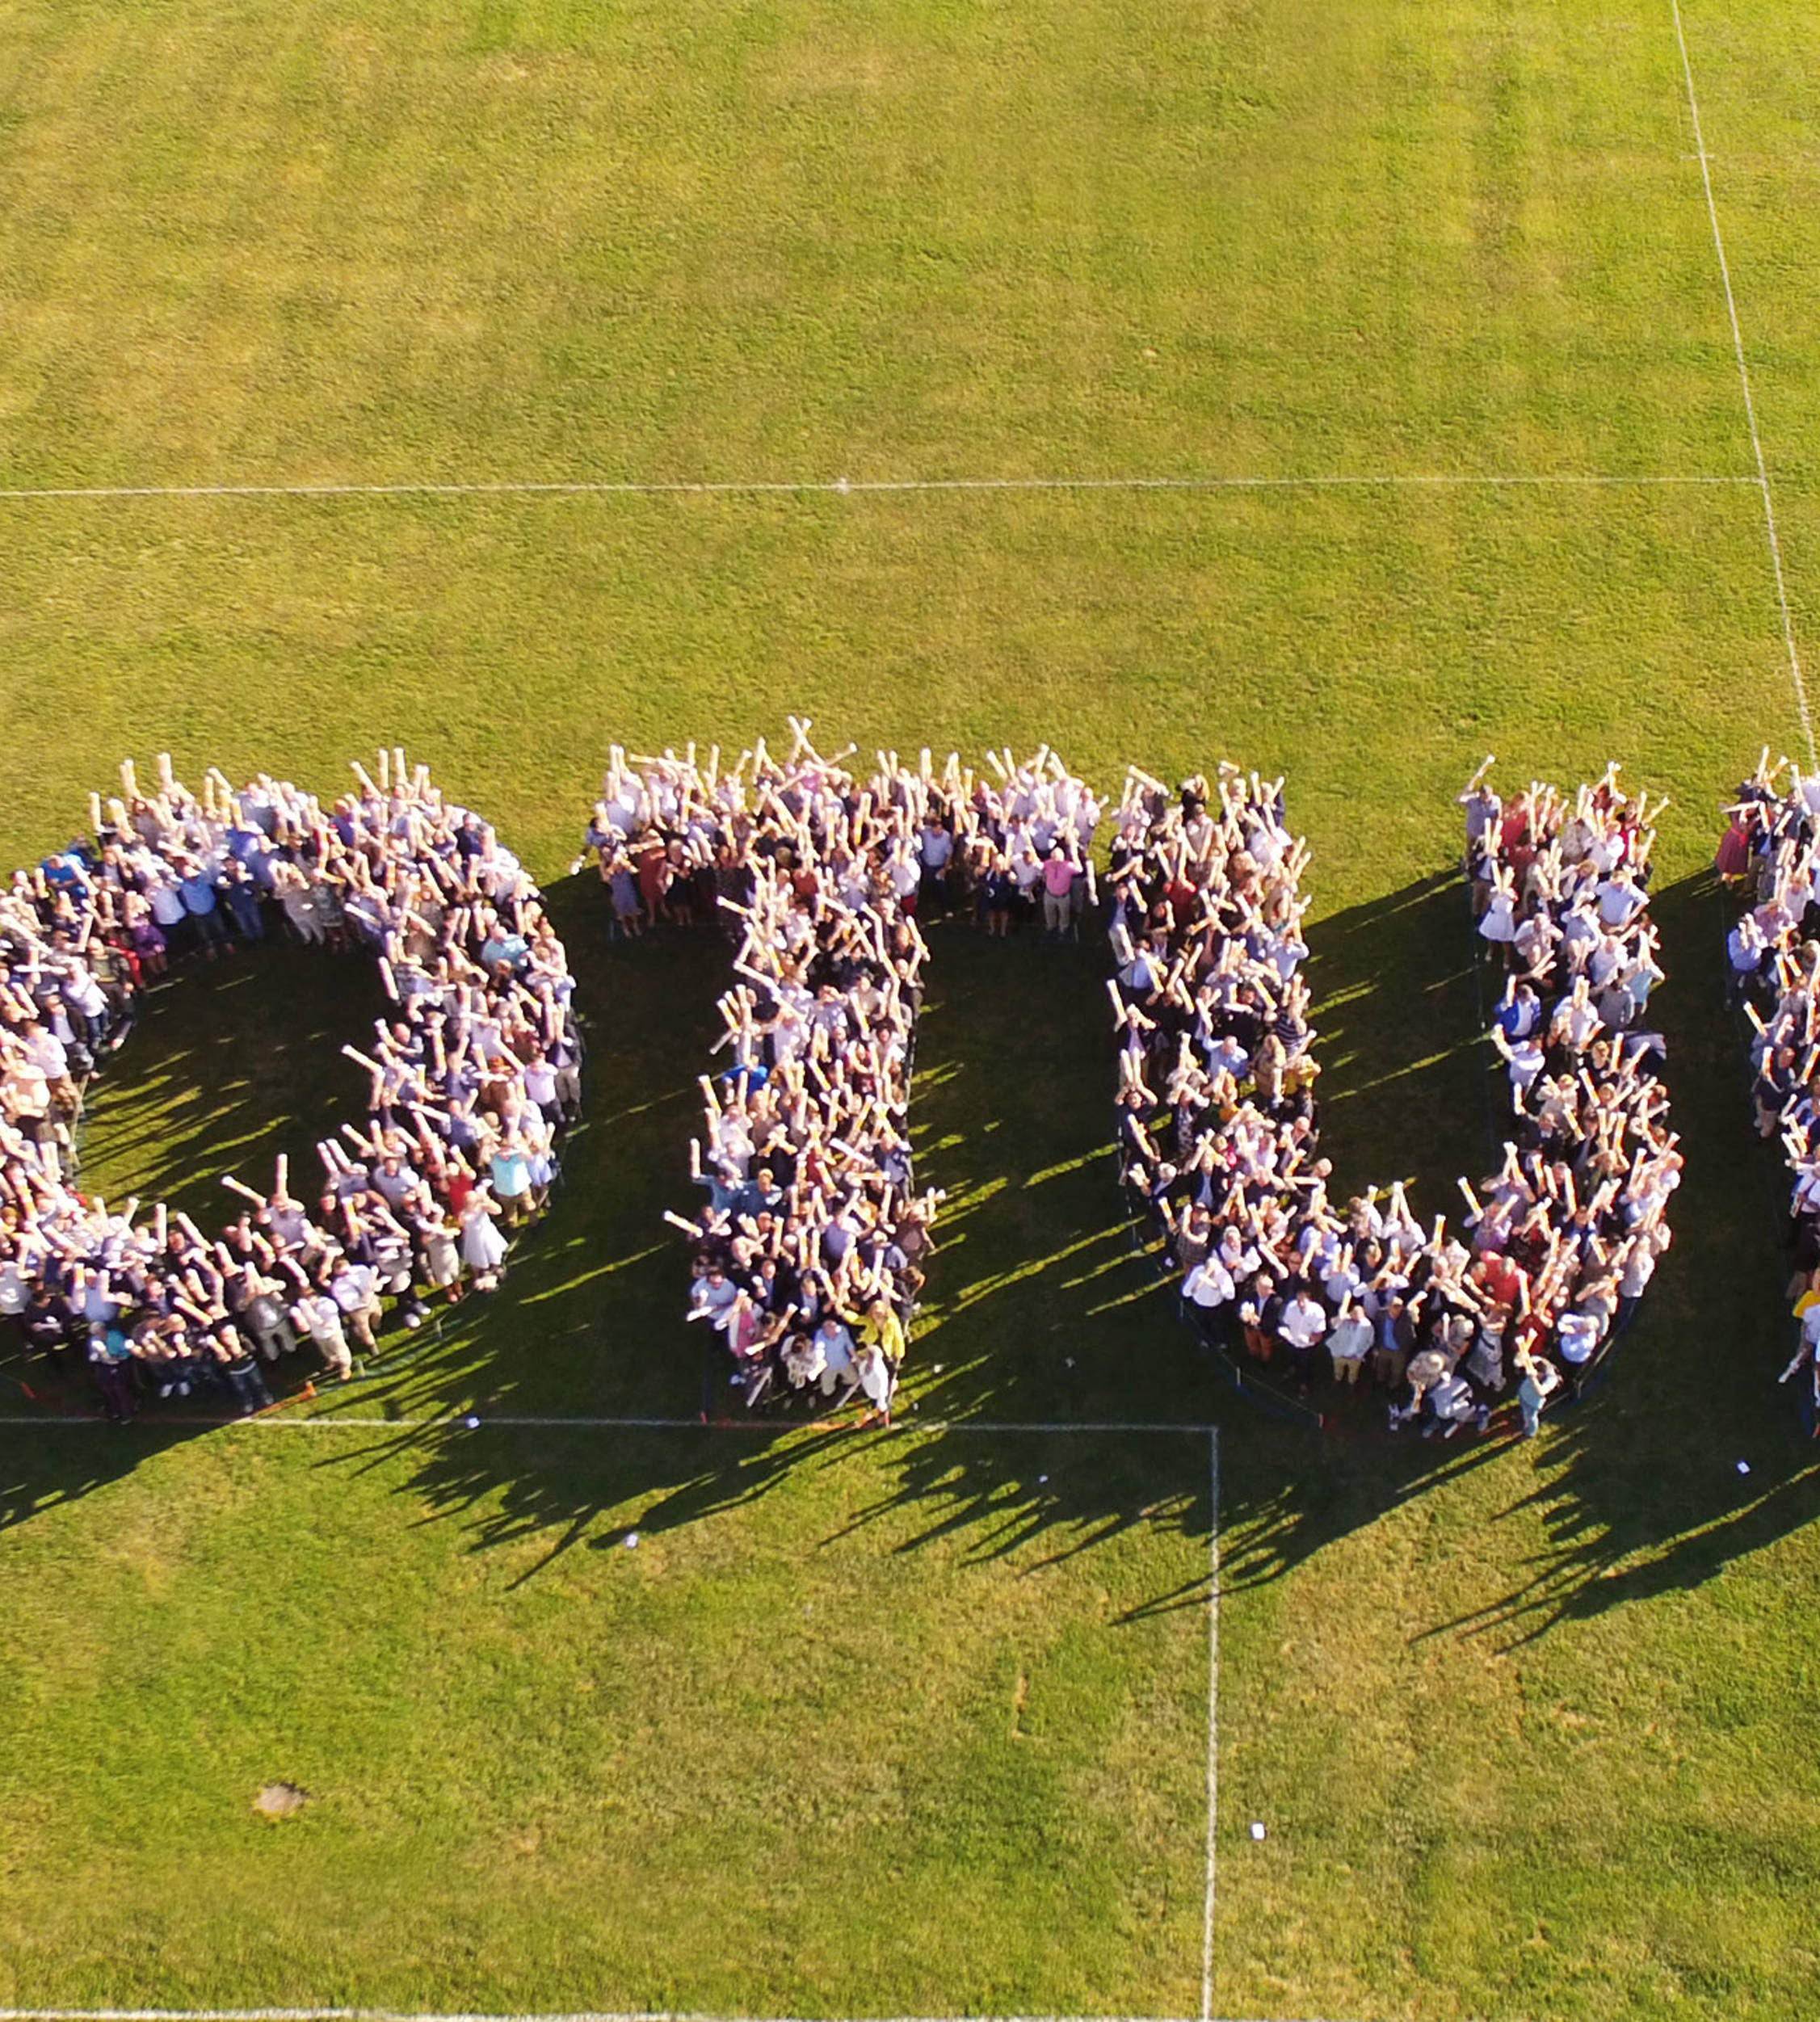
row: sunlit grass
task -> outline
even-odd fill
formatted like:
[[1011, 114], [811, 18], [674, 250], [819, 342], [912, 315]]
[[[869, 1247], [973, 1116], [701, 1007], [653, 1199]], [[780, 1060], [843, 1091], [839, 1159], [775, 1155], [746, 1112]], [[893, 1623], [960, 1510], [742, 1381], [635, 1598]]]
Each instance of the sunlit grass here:
[[[1599, 1399], [1528, 1449], [1390, 1444], [1363, 1405], [1321, 1439], [1232, 1399], [1128, 1242], [1107, 1146], [1110, 1065], [1096, 954], [938, 931], [914, 1093], [921, 1169], [952, 1200], [894, 1432], [503, 1431], [489, 1416], [719, 1416], [729, 1396], [678, 1317], [686, 1146], [726, 951], [708, 935], [609, 948], [586, 881], [554, 891], [591, 1027], [590, 1108], [555, 1209], [496, 1294], [385, 1356], [338, 1411], [397, 1423], [302, 1432], [0, 1427], [2, 1992], [16, 2003], [670, 2008], [752, 2014], [1199, 2011], [1209, 1456], [1204, 1436], [980, 1435], [964, 1422], [1132, 1421], [1223, 1426], [1217, 2015], [1805, 2017], [1812, 2005], [1820, 1794], [1809, 1741], [1818, 1478], [1772, 1380], [1785, 1355], [1776, 1170], [1749, 1141], [1704, 864], [1718, 793], [1798, 727], [1755, 489], [1735, 486], [0, 502], [5, 861], [62, 841], [127, 750], [341, 786], [351, 755], [401, 739], [552, 880], [572, 858], [608, 743], [745, 742], [797, 710], [862, 749], [1052, 744], [1104, 787], [1131, 758], [1171, 778], [1229, 755], [1288, 776], [1292, 820], [1309, 832], [1327, 1143], [1346, 1185], [1408, 1173], [1430, 1214], [1484, 1158], [1489, 1110], [1449, 797], [1487, 748], [1509, 778], [1627, 772], [1672, 799], [1660, 851], [1671, 1083], [1689, 1162], [1675, 1248]], [[26, 5], [0, 10], [0, 483], [1110, 475], [1738, 477], [1753, 468], [1670, 17], [1553, 1], [1107, 6], [496, 4]], [[84, 1179], [219, 1215], [221, 1168], [304, 1163], [360, 1093], [336, 1049], [378, 1007], [365, 965], [275, 949], [164, 993], [92, 1106]], [[1820, 620], [1815, 514], [1811, 10], [1685, 5], [1801, 639]], [[314, 1793], [282, 1824], [248, 1809], [274, 1776]]]

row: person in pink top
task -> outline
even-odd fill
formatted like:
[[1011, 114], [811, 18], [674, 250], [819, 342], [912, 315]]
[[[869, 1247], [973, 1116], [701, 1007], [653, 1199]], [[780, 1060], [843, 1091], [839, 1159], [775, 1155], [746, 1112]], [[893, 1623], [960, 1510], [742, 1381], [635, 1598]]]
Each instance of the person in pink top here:
[[1044, 917], [1046, 937], [1061, 939], [1074, 931], [1073, 889], [1079, 870], [1061, 843], [1053, 845], [1042, 870]]

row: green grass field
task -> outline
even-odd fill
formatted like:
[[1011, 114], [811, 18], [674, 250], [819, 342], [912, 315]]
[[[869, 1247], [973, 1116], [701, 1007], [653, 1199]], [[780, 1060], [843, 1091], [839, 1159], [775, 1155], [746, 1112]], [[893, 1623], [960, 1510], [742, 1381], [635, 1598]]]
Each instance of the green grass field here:
[[[485, 2011], [663, 2008], [739, 2016], [1203, 2014], [1212, 1442], [1206, 1433], [977, 1429], [1139, 1421], [1220, 1430], [1217, 1860], [1210, 2014], [1250, 2022], [1812, 2015], [1820, 1969], [1819, 1471], [1772, 1379], [1787, 1354], [1777, 1176], [1746, 1118], [1738, 1036], [1720, 1006], [1719, 907], [1702, 876], [1719, 796], [1765, 742], [1800, 750], [1795, 692], [1669, 0], [0, 0], [0, 847], [9, 864], [61, 841], [121, 757], [338, 783], [373, 744], [400, 741], [493, 818], [551, 886], [591, 1024], [590, 1112], [555, 1213], [493, 1301], [393, 1357], [331, 1409], [372, 1423], [214, 1429], [50, 1423], [0, 1367], [0, 1999], [17, 2007], [320, 2005]], [[1112, 1085], [1099, 955], [936, 935], [916, 1087], [922, 1170], [952, 1193], [910, 1389], [918, 1407], [892, 1434], [505, 1427], [487, 1417], [693, 1419], [703, 1398], [660, 1215], [686, 1202], [691, 1089], [716, 1023], [723, 952], [704, 935], [605, 944], [596, 893], [565, 868], [611, 742], [738, 744], [806, 712], [839, 743], [1053, 744], [1103, 786], [1129, 758], [1167, 776], [1223, 756], [1289, 774], [1292, 819], [1309, 834], [1329, 1142], [1347, 1182], [1414, 1175], [1419, 1203], [1486, 1155], [1484, 1075], [1451, 794], [1487, 749], [1511, 776], [1628, 775], [1671, 796], [1657, 910], [1671, 986], [1659, 998], [1688, 1158], [1676, 1244], [1597, 1399], [1529, 1448], [1319, 1439], [1222, 1389], [1129, 1251], [1106, 1148]], [[1685, 10], [1704, 133], [1801, 643], [1820, 642], [1819, 19], [1784, 0]], [[184, 977], [95, 1095], [88, 1170], [110, 1196], [136, 1188], [212, 1207], [222, 1167], [313, 1141], [358, 1098], [338, 1057], [378, 1003], [359, 965], [275, 952]], [[46, 496], [108, 488], [305, 484], [828, 484], [953, 479], [1295, 479], [1267, 486], [693, 493]], [[254, 1816], [262, 1784], [288, 1778], [313, 1794], [274, 1824]]]

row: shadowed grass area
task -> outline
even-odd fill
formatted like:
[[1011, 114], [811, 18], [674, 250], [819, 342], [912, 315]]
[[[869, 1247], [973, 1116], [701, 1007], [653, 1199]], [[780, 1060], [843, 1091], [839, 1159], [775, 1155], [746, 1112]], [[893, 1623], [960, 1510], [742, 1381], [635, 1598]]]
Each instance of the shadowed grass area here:
[[268, 1193], [277, 1156], [288, 1155], [295, 1186], [312, 1199], [324, 1171], [314, 1146], [347, 1122], [365, 1129], [365, 1076], [340, 1055], [343, 1044], [363, 1045], [386, 1003], [374, 965], [365, 956], [302, 948], [275, 939], [212, 964], [184, 967], [151, 993], [125, 1053], [112, 1057], [90, 1089], [79, 1148], [85, 1185], [119, 1200], [124, 1189], [187, 1213], [209, 1233], [242, 1204], [218, 1184], [224, 1171]]

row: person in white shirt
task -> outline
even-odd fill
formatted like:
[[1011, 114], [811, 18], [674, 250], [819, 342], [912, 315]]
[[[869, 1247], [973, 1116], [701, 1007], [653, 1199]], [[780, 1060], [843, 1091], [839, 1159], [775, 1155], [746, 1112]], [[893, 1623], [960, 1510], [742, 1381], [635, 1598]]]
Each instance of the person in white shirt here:
[[1584, 1366], [1591, 1358], [1597, 1347], [1604, 1330], [1599, 1316], [1576, 1308], [1561, 1314], [1555, 1324], [1560, 1360], [1575, 1368]]
[[1551, 1036], [1557, 1045], [1564, 1045], [1575, 1054], [1583, 1052], [1599, 1031], [1600, 1019], [1591, 998], [1587, 980], [1583, 976], [1575, 981], [1571, 994], [1560, 1002], [1550, 1025]]
[[1463, 1377], [1452, 1371], [1427, 1389], [1424, 1402], [1427, 1420], [1423, 1428], [1423, 1436], [1428, 1437], [1439, 1428], [1444, 1438], [1452, 1438], [1464, 1423], [1477, 1415], [1482, 1419], [1486, 1415], [1475, 1403], [1471, 1387]]
[[300, 1332], [307, 1332], [328, 1368], [345, 1382], [351, 1377], [351, 1356], [343, 1326], [341, 1309], [334, 1297], [326, 1290], [312, 1290], [301, 1296], [292, 1309], [292, 1319]]
[[1215, 1314], [1233, 1299], [1237, 1288], [1217, 1250], [1211, 1251], [1189, 1270], [1183, 1282], [1182, 1296], [1186, 1303], [1197, 1309], [1204, 1325], [1210, 1324]]
[[343, 1259], [334, 1270], [329, 1288], [334, 1302], [364, 1348], [372, 1353], [376, 1345], [372, 1330], [381, 1309], [376, 1272], [369, 1265]]
[[1356, 1385], [1366, 1356], [1372, 1347], [1373, 1329], [1371, 1321], [1353, 1305], [1349, 1295], [1343, 1298], [1326, 1340], [1336, 1380], [1348, 1387]]
[[1311, 1383], [1314, 1368], [1315, 1353], [1327, 1332], [1326, 1314], [1319, 1303], [1304, 1289], [1284, 1303], [1279, 1321], [1278, 1331], [1288, 1352], [1288, 1364], [1300, 1386], [1305, 1389]]
[[183, 923], [188, 915], [174, 872], [165, 867], [153, 877], [149, 895], [153, 919], [169, 937]]
[[1595, 888], [1599, 919], [1608, 928], [1624, 929], [1647, 903], [1646, 894], [1639, 889], [1626, 871], [1604, 881]]
[[1527, 1094], [1541, 1072], [1545, 1062], [1545, 1052], [1534, 1035], [1523, 1038], [1515, 1043], [1505, 1038], [1501, 1030], [1494, 1026], [1491, 1036], [1495, 1047], [1507, 1060], [1513, 1095], [1519, 1099]]

